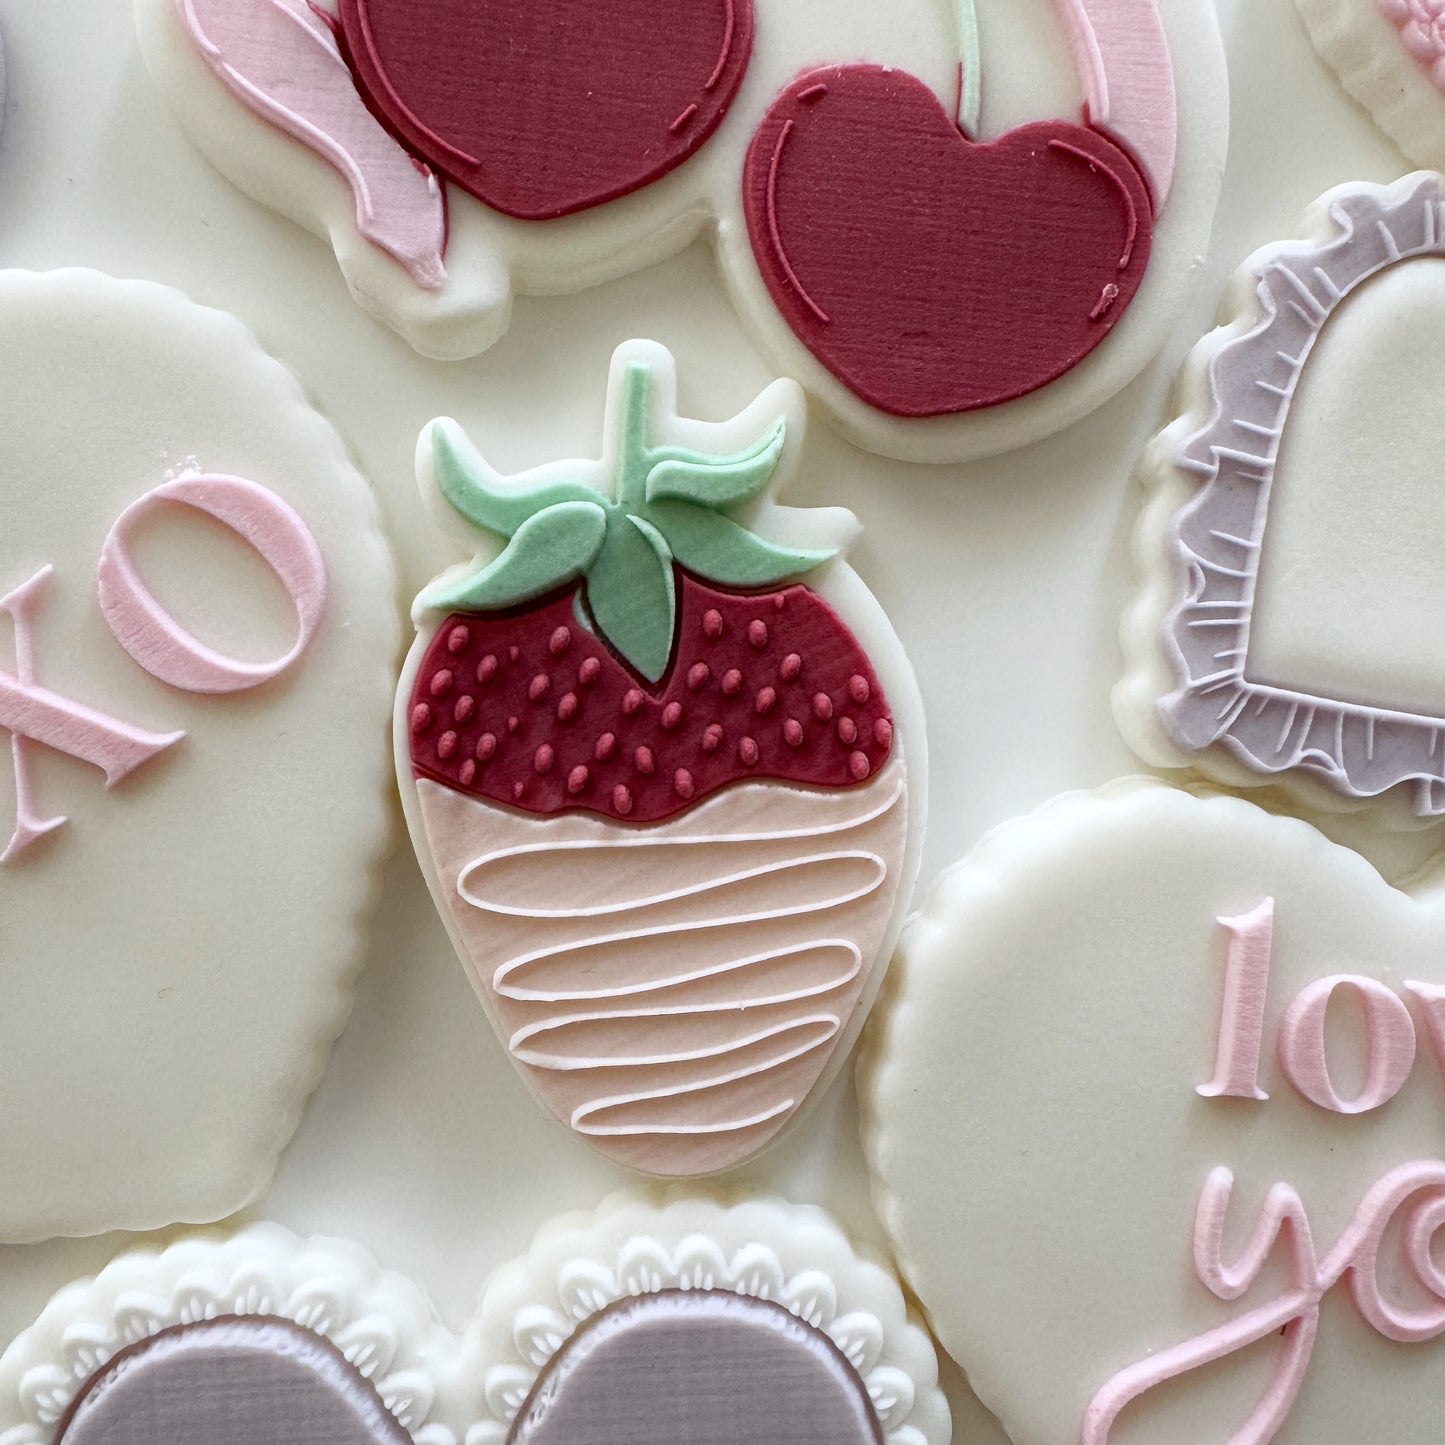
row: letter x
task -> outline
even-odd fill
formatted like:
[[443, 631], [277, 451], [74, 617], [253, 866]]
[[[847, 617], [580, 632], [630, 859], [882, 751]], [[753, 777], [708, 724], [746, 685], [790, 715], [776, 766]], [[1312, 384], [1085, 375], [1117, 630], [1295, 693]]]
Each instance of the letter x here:
[[0, 727], [10, 731], [17, 814], [14, 831], [0, 859], [0, 865], [12, 861], [34, 842], [64, 824], [66, 816], [40, 817], [35, 810], [31, 788], [29, 747], [38, 742], [102, 769], [109, 787], [185, 736], [183, 730], [163, 735], [135, 728], [107, 714], [73, 701], [35, 684], [31, 630], [38, 598], [53, 569], [49, 564], [0, 600], [0, 610], [9, 614], [14, 624], [15, 675], [0, 670]]

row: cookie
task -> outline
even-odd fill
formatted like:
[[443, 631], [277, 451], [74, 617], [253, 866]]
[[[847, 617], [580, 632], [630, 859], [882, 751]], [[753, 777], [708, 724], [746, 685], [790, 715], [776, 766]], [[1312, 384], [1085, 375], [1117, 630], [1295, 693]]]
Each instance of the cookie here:
[[502, 1270], [485, 1290], [477, 1317], [459, 1337], [442, 1327], [415, 1286], [380, 1270], [360, 1248], [339, 1241], [299, 1239], [274, 1225], [254, 1225], [229, 1238], [188, 1240], [156, 1253], [125, 1254], [96, 1277], [63, 1290], [0, 1359], [0, 1439], [7, 1445], [174, 1445], [197, 1439], [244, 1445], [279, 1439], [323, 1439], [345, 1445], [634, 1445], [758, 1445], [784, 1437], [803, 1445], [945, 1445], [951, 1430], [931, 1344], [909, 1317], [894, 1277], [860, 1258], [823, 1212], [760, 1200], [729, 1207], [693, 1199], [662, 1203], [617, 1198], [591, 1216], [572, 1216], [549, 1225], [526, 1258]]
[[370, 494], [333, 431], [306, 403], [294, 379], [234, 320], [159, 287], [64, 271], [0, 273], [0, 313], [8, 340], [2, 411], [10, 476], [0, 557], [0, 715], [5, 761], [0, 788], [0, 881], [7, 1002], [0, 1025], [0, 1240], [13, 1241], [217, 1219], [248, 1203], [265, 1185], [346, 1016], [377, 864], [388, 834], [386, 727], [397, 626], [394, 578]]
[[1227, 138], [1227, 98], [1218, 29], [1206, 0], [1067, 0], [1017, 16], [1005, 7], [907, 0], [902, 15], [859, 2], [833, 9], [825, 26], [806, 8], [763, 0], [567, 0], [540, 13], [504, 0], [340, 0], [331, 8], [294, 0], [135, 0], [142, 46], [156, 80], [198, 146], [242, 189], [329, 239], [355, 298], [429, 357], [460, 358], [487, 348], [507, 329], [513, 292], [572, 292], [644, 267], [709, 234], [740, 316], [778, 372], [797, 377], [852, 440], [888, 455], [935, 462], [996, 453], [1054, 431], [1113, 396], [1157, 350], [1209, 232]]
[[915, 681], [886, 618], [841, 556], [857, 530], [849, 513], [780, 508], [771, 497], [794, 467], [802, 441], [803, 399], [794, 384], [779, 381], [732, 421], [705, 424], [677, 416], [673, 359], [660, 345], [632, 341], [613, 356], [602, 460], [549, 463], [513, 477], [499, 476], [447, 419], [426, 428], [418, 446], [418, 480], [435, 512], [475, 555], [421, 592], [413, 612], [418, 632], [396, 697], [397, 768], [412, 837], [438, 907], [499, 1036], [546, 1109], [612, 1158], [655, 1174], [690, 1175], [729, 1169], [764, 1148], [842, 1063], [875, 993], [917, 870], [924, 801], [924, 738]]
[[1122, 629], [1128, 672], [1115, 693], [1115, 715], [1134, 749], [1154, 766], [1192, 768], [1232, 787], [1276, 782], [1309, 807], [1373, 807], [1385, 823], [1437, 818], [1445, 809], [1445, 695], [1432, 616], [1445, 597], [1431, 536], [1438, 503], [1430, 472], [1434, 443], [1422, 366], [1445, 319], [1445, 244], [1441, 177], [1421, 172], [1386, 187], [1354, 183], [1329, 192], [1315, 207], [1308, 239], [1274, 244], [1256, 253], [1239, 273], [1222, 326], [1195, 348], [1182, 380], [1184, 412], [1154, 443], [1143, 469], [1148, 495], [1134, 545], [1142, 587]]
[[1371, 1439], [1423, 1445], [1437, 1436], [1445, 1289], [1432, 1249], [1445, 1197], [1440, 1125], [1445, 921], [1438, 862], [1405, 892], [1389, 885], [1362, 859], [1298, 820], [1272, 816], [1239, 798], [1195, 795], [1139, 779], [1060, 799], [1000, 829], [944, 878], [901, 939], [893, 1007], [872, 1037], [861, 1084], [876, 1202], [937, 1336], [1017, 1445], [1199, 1439], [1334, 1445]]
[[1315, 49], [1337, 74], [1345, 90], [1369, 112], [1377, 124], [1415, 165], [1445, 170], [1445, 11], [1433, 0], [1295, 0]]

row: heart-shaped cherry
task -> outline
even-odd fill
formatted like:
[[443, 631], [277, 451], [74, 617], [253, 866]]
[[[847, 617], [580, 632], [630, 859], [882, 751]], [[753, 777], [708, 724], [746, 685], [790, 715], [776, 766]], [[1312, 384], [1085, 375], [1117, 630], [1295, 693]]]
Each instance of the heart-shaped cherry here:
[[746, 217], [755, 257], [774, 301], [802, 343], [862, 400], [893, 416], [918, 417], [957, 414], [1021, 397], [1064, 374], [1103, 340], [1137, 292], [1149, 258], [1152, 210], [1148, 186], [1130, 155], [1099, 132], [1057, 119], [1026, 125], [984, 144], [966, 137], [929, 88], [909, 73], [868, 64], [818, 68], [796, 79], [771, 106], [749, 145], [744, 183]]
[[518, 4], [513, 0], [341, 0], [340, 16], [355, 75], [370, 104], [415, 152], [492, 208], [521, 219], [548, 219], [572, 213], [641, 189], [677, 166], [708, 138], [725, 114], [747, 66], [752, 36], [752, 0], [550, 0], [545, 4]]

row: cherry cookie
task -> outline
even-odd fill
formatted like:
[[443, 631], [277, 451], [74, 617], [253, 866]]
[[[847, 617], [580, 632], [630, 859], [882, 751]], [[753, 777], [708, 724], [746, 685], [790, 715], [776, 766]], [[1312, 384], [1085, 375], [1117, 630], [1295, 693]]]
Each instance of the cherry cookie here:
[[477, 1316], [459, 1337], [443, 1328], [415, 1286], [382, 1271], [353, 1244], [298, 1238], [273, 1225], [121, 1257], [94, 1279], [64, 1289], [0, 1359], [0, 1439], [7, 1445], [264, 1445], [277, 1440], [323, 1440], [340, 1445], [714, 1445], [946, 1445], [951, 1429], [931, 1344], [909, 1317], [894, 1277], [860, 1257], [822, 1211], [760, 1200], [728, 1207], [689, 1198], [664, 1204], [618, 1198], [596, 1213], [557, 1220], [540, 1235], [528, 1256], [502, 1270], [486, 1288]]
[[876, 991], [916, 874], [923, 809], [923, 733], [915, 682], [885, 617], [841, 555], [857, 530], [849, 513], [779, 508], [770, 497], [796, 463], [804, 416], [796, 386], [778, 381], [728, 423], [691, 422], [676, 415], [673, 360], [659, 345], [633, 341], [613, 356], [602, 460], [550, 463], [510, 478], [495, 473], [450, 420], [435, 421], [420, 437], [417, 470], [424, 495], [477, 556], [427, 587], [413, 609], [418, 634], [397, 693], [398, 772], [412, 836], [441, 914], [499, 1036], [546, 1108], [602, 1151], [638, 1169], [671, 1176], [710, 1173], [739, 1164], [765, 1146], [842, 1063]]
[[223, 172], [256, 197], [329, 238], [356, 299], [428, 355], [452, 359], [486, 349], [507, 329], [513, 291], [575, 291], [660, 260], [707, 231], [740, 314], [780, 372], [797, 376], [851, 438], [885, 454], [936, 462], [994, 453], [1049, 433], [1102, 403], [1139, 371], [1165, 335], [1185, 278], [1207, 242], [1227, 138], [1227, 103], [1220, 40], [1208, 0], [1058, 0], [986, 5], [981, 25], [972, 0], [903, 0], [893, 8], [852, 0], [827, 12], [773, 0], [565, 0], [543, 7], [487, 0], [135, 0], [142, 42], [152, 70], [188, 131]]
[[1439, 859], [1404, 892], [1302, 821], [1273, 816], [1233, 796], [1200, 796], [1139, 780], [1061, 798], [999, 830], [945, 877], [901, 938], [894, 1006], [876, 1031], [860, 1082], [877, 1204], [937, 1336], [1017, 1445], [1119, 1445], [1147, 1441], [1248, 1441], [1255, 1445], [1431, 1445], [1438, 1437], [1445, 1345], [1445, 1275], [1440, 1266], [1445, 1190], [1441, 1119], [1445, 1065], [1445, 881]]
[[93, 272], [0, 273], [0, 313], [10, 358], [0, 401], [8, 477], [0, 559], [0, 726], [6, 764], [0, 786], [0, 952], [7, 984], [0, 1026], [0, 1241], [217, 1219], [244, 1205], [264, 1187], [345, 1018], [376, 866], [387, 835], [389, 660], [397, 643], [394, 579], [369, 492], [331, 428], [307, 405], [294, 379], [235, 321], [158, 286], [117, 282]]
[[1445, 596], [1436, 538], [1445, 510], [1430, 467], [1436, 448], [1428, 357], [1445, 325], [1445, 184], [1435, 173], [1416, 173], [1386, 187], [1353, 183], [1330, 192], [1314, 207], [1308, 238], [1264, 247], [1241, 270], [1227, 322], [1197, 346], [1184, 375], [1185, 414], [1158, 437], [1143, 467], [1148, 497], [1135, 542], [1142, 589], [1123, 626], [1128, 673], [1116, 691], [1115, 713], [1132, 746], [1153, 765], [1194, 769], [1232, 787], [1277, 782], [1310, 807], [1373, 807], [1380, 821], [1400, 825], [1445, 814], [1445, 650], [1436, 624]]

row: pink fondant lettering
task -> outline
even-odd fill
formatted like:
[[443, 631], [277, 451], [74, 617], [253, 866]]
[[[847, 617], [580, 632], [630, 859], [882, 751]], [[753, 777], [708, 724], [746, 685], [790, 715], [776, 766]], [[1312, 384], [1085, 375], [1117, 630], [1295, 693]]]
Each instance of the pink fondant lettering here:
[[[325, 567], [316, 541], [298, 514], [274, 492], [253, 482], [225, 475], [198, 475], [168, 482], [143, 495], [120, 515], [104, 542], [98, 568], [100, 607], [115, 637], [137, 663], [162, 681], [190, 692], [213, 694], [245, 690], [274, 678], [299, 657], [315, 634], [324, 607], [326, 588]], [[295, 605], [299, 631], [293, 647], [280, 658], [261, 663], [242, 662], [216, 651], [181, 627], [165, 610], [140, 578], [129, 551], [130, 532], [142, 517], [165, 502], [188, 505], [215, 518], [249, 543], [273, 570]]]
[[1417, 998], [1423, 1010], [1426, 1030], [1431, 1042], [1442, 1077], [1445, 1077], [1445, 987], [1416, 981], [1406, 981], [1402, 987]]
[[1217, 920], [1230, 934], [1214, 1075], [1209, 1083], [1198, 1086], [1197, 1092], [1206, 1097], [1234, 1097], [1265, 1101], [1269, 1095], [1259, 1087], [1258, 1077], [1271, 958], [1275, 902], [1268, 897], [1247, 914]]
[[0, 672], [0, 726], [10, 731], [16, 800], [16, 825], [0, 863], [11, 862], [39, 838], [61, 826], [67, 819], [61, 815], [42, 817], [35, 808], [27, 748], [38, 742], [95, 766], [104, 773], [109, 787], [184, 736], [184, 732], [158, 734], [136, 728], [97, 710], [73, 701], [35, 684], [31, 628], [40, 592], [53, 569], [47, 566], [0, 600], [0, 608], [11, 616], [14, 625], [15, 675]]
[[[1342, 1114], [1359, 1114], [1379, 1107], [1395, 1096], [1408, 1078], [1415, 1059], [1416, 1037], [1409, 1011], [1397, 995], [1376, 980], [1356, 975], [1339, 975], [1316, 981], [1300, 991], [1286, 1011], [1279, 1034], [1279, 1059], [1286, 1076], [1303, 1096], [1320, 1107]], [[1358, 994], [1366, 1026], [1367, 1072], [1360, 1093], [1352, 1099], [1341, 1098], [1331, 1079], [1326, 1049], [1325, 1022], [1330, 1000], [1339, 988], [1347, 988]]]
[[1113, 135], [1128, 147], [1149, 181], [1156, 215], [1162, 210], [1171, 188], [1177, 149], [1177, 105], [1170, 51], [1156, 0], [1055, 0], [1065, 20], [1073, 48], [1076, 67], [1084, 86], [1089, 122]]
[[438, 290], [447, 280], [441, 257], [446, 239], [445, 199], [435, 174], [407, 154], [369, 110], [357, 91], [332, 29], [304, 0], [177, 0], [180, 17], [193, 43], [219, 78], [246, 106], [323, 157], [345, 177], [354, 195], [356, 227], [361, 235], [397, 260], [420, 287]]
[[[1445, 1224], [1445, 1163], [1429, 1160], [1405, 1164], [1384, 1175], [1367, 1193], [1335, 1246], [1322, 1261], [1318, 1259], [1304, 1206], [1294, 1188], [1279, 1182], [1270, 1190], [1250, 1238], [1234, 1264], [1223, 1260], [1224, 1224], [1233, 1189], [1233, 1176], [1226, 1167], [1213, 1170], [1200, 1193], [1194, 1235], [1194, 1261], [1201, 1282], [1222, 1299], [1235, 1300], [1250, 1289], [1277, 1244], [1284, 1243], [1288, 1261], [1288, 1285], [1278, 1298], [1171, 1349], [1155, 1353], [1116, 1374], [1088, 1404], [1080, 1437], [1081, 1445], [1107, 1445], [1121, 1411], [1146, 1392], [1275, 1335], [1281, 1339], [1274, 1369], [1245, 1422], [1229, 1438], [1232, 1445], [1264, 1445], [1274, 1438], [1297, 1399], [1311, 1360], [1323, 1296], [1348, 1274], [1351, 1296], [1364, 1319], [1385, 1338], [1402, 1343], [1420, 1343], [1445, 1333], [1445, 1279], [1431, 1252], [1434, 1238]], [[1385, 1297], [1379, 1256], [1386, 1231], [1403, 1209], [1400, 1243], [1405, 1272], [1428, 1296], [1425, 1303], [1407, 1307]]]

